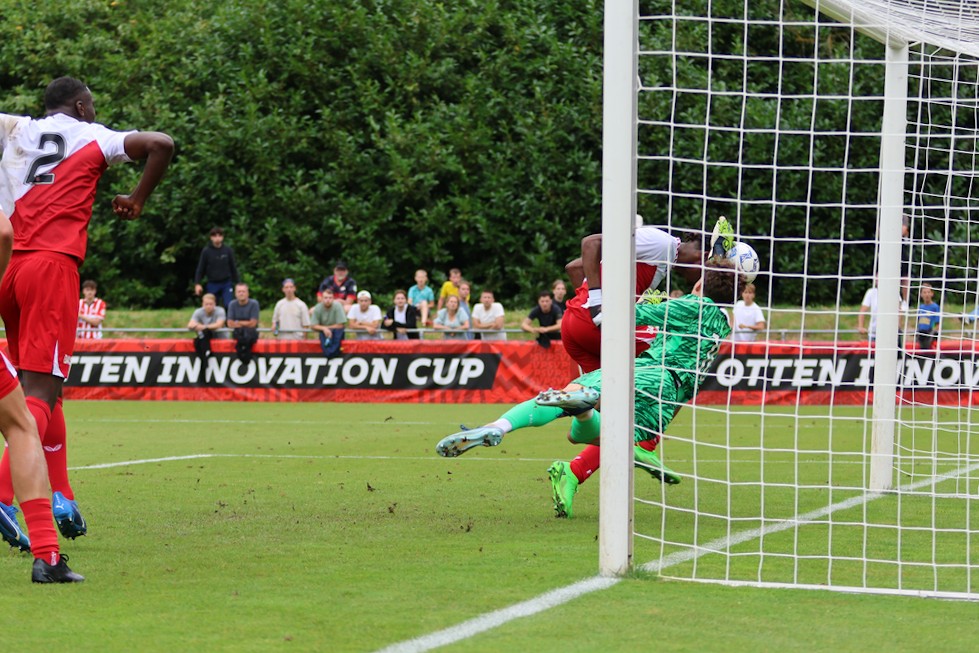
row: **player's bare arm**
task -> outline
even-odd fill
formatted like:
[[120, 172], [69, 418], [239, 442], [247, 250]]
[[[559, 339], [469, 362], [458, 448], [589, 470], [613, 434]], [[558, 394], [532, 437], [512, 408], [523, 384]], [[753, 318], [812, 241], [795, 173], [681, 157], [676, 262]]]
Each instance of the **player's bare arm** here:
[[580, 257], [573, 260], [566, 265], [565, 270], [569, 278], [571, 284], [571, 288], [576, 289], [581, 286], [585, 278], [585, 277], [582, 259]]
[[161, 181], [172, 158], [174, 150], [174, 143], [171, 137], [161, 132], [135, 132], [126, 136], [124, 144], [127, 156], [134, 160], [147, 160], [138, 184], [129, 195], [117, 195], [112, 202], [114, 212], [123, 219], [137, 219], [141, 213], [146, 200]]

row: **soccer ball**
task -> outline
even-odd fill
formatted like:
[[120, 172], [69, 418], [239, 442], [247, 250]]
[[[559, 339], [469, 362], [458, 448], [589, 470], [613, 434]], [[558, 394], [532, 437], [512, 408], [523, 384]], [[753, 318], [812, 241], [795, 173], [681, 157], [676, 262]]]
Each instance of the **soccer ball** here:
[[760, 270], [760, 260], [757, 254], [753, 248], [745, 243], [741, 242], [736, 242], [734, 246], [727, 252], [726, 256], [745, 277], [748, 283], [753, 282]]

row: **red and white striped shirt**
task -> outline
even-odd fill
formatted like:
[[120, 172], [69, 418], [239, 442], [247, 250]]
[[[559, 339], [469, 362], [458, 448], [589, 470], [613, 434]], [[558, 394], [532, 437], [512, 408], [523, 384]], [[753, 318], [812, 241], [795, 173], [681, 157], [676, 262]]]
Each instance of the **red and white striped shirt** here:
[[[84, 299], [79, 299], [79, 316], [99, 317], [104, 319], [106, 312], [106, 305], [103, 300], [97, 298], [90, 304], [86, 304]], [[79, 318], [77, 324], [77, 338], [84, 339], [102, 339], [102, 328], [101, 323], [98, 325], [92, 325], [85, 321]]]

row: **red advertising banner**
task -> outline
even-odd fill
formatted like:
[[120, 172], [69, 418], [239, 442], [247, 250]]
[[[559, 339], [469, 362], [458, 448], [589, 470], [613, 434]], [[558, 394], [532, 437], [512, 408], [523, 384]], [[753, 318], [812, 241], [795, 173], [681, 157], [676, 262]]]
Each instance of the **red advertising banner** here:
[[231, 340], [212, 340], [212, 354], [206, 362], [195, 353], [192, 339], [107, 339], [78, 341], [64, 395], [70, 399], [139, 399], [162, 400], [377, 402], [474, 403], [517, 403], [548, 387], [563, 387], [578, 371], [559, 342], [546, 349], [531, 341], [507, 342], [459, 341], [344, 341], [343, 355], [325, 358], [317, 341], [259, 340], [248, 363], [238, 360]]
[[[205, 362], [194, 352], [192, 339], [107, 339], [77, 341], [65, 394], [68, 399], [148, 399], [157, 400], [508, 403], [522, 402], [549, 387], [563, 387], [579, 373], [559, 341], [546, 350], [532, 341], [491, 342], [422, 340], [406, 341], [345, 341], [343, 355], [324, 358], [317, 341], [259, 340], [249, 362], [238, 361], [231, 340], [213, 340], [213, 355]], [[788, 342], [725, 343], [703, 379], [697, 404], [862, 404], [871, 401], [874, 366], [873, 349], [868, 343]], [[897, 401], [928, 405], [979, 405], [979, 369], [974, 342], [945, 342], [939, 351], [904, 350], [898, 357]]]

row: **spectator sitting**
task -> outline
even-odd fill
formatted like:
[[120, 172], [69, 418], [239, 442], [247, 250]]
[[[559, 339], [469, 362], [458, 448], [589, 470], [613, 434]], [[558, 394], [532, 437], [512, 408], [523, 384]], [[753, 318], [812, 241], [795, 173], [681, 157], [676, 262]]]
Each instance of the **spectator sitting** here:
[[194, 346], [196, 353], [201, 357], [206, 359], [212, 354], [210, 342], [212, 338], [222, 338], [226, 336], [220, 330], [225, 329], [226, 319], [226, 313], [224, 309], [216, 305], [216, 296], [211, 293], [205, 293], [202, 298], [202, 306], [194, 311], [188, 325], [188, 329], [195, 332], [196, 336]]
[[435, 305], [434, 291], [428, 285], [428, 275], [426, 270], [422, 269], [418, 269], [415, 274], [415, 278], [416, 285], [409, 288], [407, 295], [408, 303], [414, 307], [418, 311], [422, 324], [427, 326], [430, 325], [429, 311], [433, 309]]
[[446, 301], [449, 296], [459, 296], [459, 286], [462, 280], [461, 270], [458, 268], [452, 268], [449, 272], [449, 280], [445, 281], [441, 287], [436, 311], [440, 311], [444, 306]]
[[507, 340], [507, 335], [503, 330], [505, 313], [501, 303], [495, 301], [493, 290], [484, 289], [481, 294], [480, 303], [473, 307], [472, 314], [472, 329], [485, 341], [502, 341]]
[[380, 308], [372, 303], [372, 297], [370, 292], [363, 290], [357, 293], [357, 303], [348, 309], [347, 318], [349, 327], [362, 331], [356, 335], [358, 340], [367, 340], [382, 339], [379, 330], [382, 319]]
[[471, 285], [469, 281], [461, 280], [458, 289], [460, 302], [459, 305], [459, 311], [463, 314], [464, 318], [470, 325], [467, 329], [466, 339], [470, 340], [474, 339], [474, 335], [471, 330], [471, 316], [472, 310], [470, 302], [471, 292]]
[[249, 289], [246, 283], [238, 283], [235, 287], [235, 300], [229, 303], [226, 311], [227, 319], [227, 326], [233, 330], [232, 334], [236, 341], [236, 353], [239, 361], [246, 364], [251, 361], [253, 345], [258, 341], [258, 332], [260, 309], [259, 303], [255, 300], [249, 298]]
[[734, 341], [756, 341], [758, 331], [763, 331], [766, 327], [763, 310], [755, 303], [756, 289], [753, 283], [746, 284], [742, 293], [742, 299], [735, 304], [733, 311]]
[[82, 297], [79, 301], [76, 338], [85, 339], [102, 339], [102, 325], [106, 312], [106, 305], [104, 301], [96, 297], [97, 285], [94, 280], [86, 280], [82, 285]]
[[383, 322], [385, 328], [392, 331], [396, 340], [419, 339], [420, 335], [417, 330], [418, 312], [414, 306], [408, 303], [406, 291], [400, 289], [395, 291], [393, 299], [395, 305], [387, 311], [386, 317]]
[[922, 283], [920, 291], [920, 301], [918, 309], [917, 326], [917, 342], [920, 349], [931, 350], [934, 346], [935, 336], [939, 332], [941, 308], [934, 300], [934, 294], [932, 286], [927, 283]]
[[457, 339], [462, 340], [466, 339], [466, 335], [463, 331], [469, 328], [470, 324], [460, 309], [459, 297], [456, 295], [449, 295], [446, 300], [446, 306], [438, 311], [437, 316], [434, 321], [434, 328], [438, 330], [447, 330], [444, 334], [444, 339]]
[[[524, 319], [521, 325], [523, 330], [537, 335], [537, 343], [546, 348], [550, 346], [552, 340], [560, 340], [560, 333], [563, 311], [554, 301], [550, 292], [542, 291], [538, 297], [537, 304]], [[532, 325], [533, 320], [538, 320], [539, 326]]]
[[310, 313], [306, 304], [296, 296], [296, 287], [294, 282], [290, 277], [283, 281], [282, 290], [285, 297], [276, 303], [273, 313], [273, 331], [277, 339], [294, 339], [301, 340], [305, 338], [305, 332], [310, 326]]
[[552, 287], [551, 295], [554, 305], [560, 308], [562, 313], [566, 310], [566, 303], [567, 287], [565, 283], [562, 279], [558, 279], [553, 282]]
[[[223, 230], [219, 227], [213, 227], [210, 232], [209, 236], [211, 243], [202, 249], [195, 275], [195, 295], [199, 296], [204, 292], [215, 294], [217, 306], [227, 306], [234, 297], [234, 285], [238, 280], [238, 273], [234, 253], [230, 246], [224, 245], [224, 237]], [[205, 286], [200, 285], [203, 277], [207, 279]]]
[[684, 292], [680, 289], [673, 289], [669, 294], [669, 298], [674, 299], [679, 298], [684, 296]]
[[321, 345], [324, 355], [328, 357], [341, 353], [340, 348], [345, 335], [344, 326], [347, 321], [343, 306], [335, 301], [332, 289], [328, 287], [323, 289], [319, 301], [312, 311], [311, 326], [312, 330], [318, 332]]
[[330, 287], [333, 291], [335, 301], [340, 302], [346, 311], [354, 304], [357, 295], [357, 285], [355, 280], [348, 276], [349, 271], [346, 263], [342, 261], [338, 261], [334, 267], [334, 274], [326, 278], [321, 284], [318, 290], [318, 296], [326, 287]]

